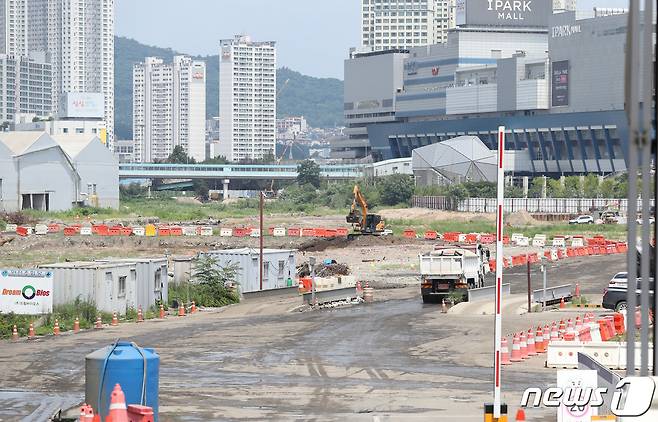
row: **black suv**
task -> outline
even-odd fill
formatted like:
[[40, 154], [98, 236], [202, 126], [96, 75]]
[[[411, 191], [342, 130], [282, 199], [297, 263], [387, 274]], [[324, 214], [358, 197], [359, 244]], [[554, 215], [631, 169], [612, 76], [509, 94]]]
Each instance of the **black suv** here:
[[[627, 287], [609, 287], [604, 292], [602, 303], [602, 307], [608, 309], [617, 311], [625, 310], [627, 306], [626, 302], [627, 296]], [[653, 304], [654, 299], [655, 283], [652, 277], [649, 287], [650, 304]], [[640, 305], [640, 289], [637, 285], [636, 296], [636, 304]]]

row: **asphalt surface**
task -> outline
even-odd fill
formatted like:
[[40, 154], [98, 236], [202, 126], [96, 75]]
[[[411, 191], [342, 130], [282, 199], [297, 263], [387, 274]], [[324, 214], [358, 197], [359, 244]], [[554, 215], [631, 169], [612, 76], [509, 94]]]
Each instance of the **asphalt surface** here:
[[[439, 305], [422, 305], [416, 287], [385, 292], [389, 300], [372, 304], [300, 313], [287, 311], [300, 304], [299, 298], [260, 297], [220, 311], [140, 324], [126, 324], [112, 329], [16, 343], [0, 342], [0, 421], [20, 420], [35, 421], [46, 420], [55, 409], [77, 405], [84, 400], [84, 355], [112, 343], [117, 337], [154, 349], [161, 355], [160, 386], [160, 421], [240, 420], [364, 420], [423, 420], [482, 421], [482, 403], [491, 400], [492, 368], [490, 354], [493, 320], [490, 316], [441, 314]], [[583, 293], [600, 293], [614, 272], [623, 267], [624, 256], [570, 258], [549, 267], [549, 280], [557, 284], [579, 281]], [[547, 386], [555, 381], [555, 371], [543, 368], [539, 357], [532, 362], [506, 367], [503, 373], [504, 399], [512, 406], [517, 405], [524, 389], [531, 386]], [[514, 330], [561, 317], [545, 313], [528, 316], [508, 316], [503, 329]], [[512, 282], [512, 293], [523, 293], [526, 284], [525, 269], [515, 268], [507, 271], [506, 281]], [[532, 283], [542, 284], [538, 273]], [[535, 417], [546, 417], [546, 413], [534, 412]]]

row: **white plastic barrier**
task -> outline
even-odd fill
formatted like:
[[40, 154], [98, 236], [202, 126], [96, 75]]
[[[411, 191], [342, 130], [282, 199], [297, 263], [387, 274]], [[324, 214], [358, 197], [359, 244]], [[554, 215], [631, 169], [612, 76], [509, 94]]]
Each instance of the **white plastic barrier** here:
[[521, 233], [513, 233], [511, 237], [510, 238], [511, 242], [517, 242], [518, 239], [523, 237], [525, 236]]
[[138, 226], [136, 227], [132, 227], [133, 231], [133, 234], [136, 236], [145, 236], [145, 228], [143, 227]]
[[34, 228], [30, 226], [23, 226], [25, 227], [27, 231], [27, 235], [30, 235], [34, 233]]
[[534, 239], [533, 237], [532, 246], [535, 247], [545, 247], [546, 243], [545, 239], [544, 239], [536, 237]]
[[466, 241], [466, 234], [462, 233], [461, 232], [458, 236], [458, 242], [463, 243]]
[[602, 339], [600, 333], [600, 327], [598, 323], [593, 322], [587, 324], [590, 328], [590, 334], [593, 342], [598, 342], [602, 341]]
[[200, 235], [203, 236], [212, 236], [213, 234], [213, 228], [210, 226], [204, 226], [200, 227]]
[[276, 237], [284, 237], [286, 234], [286, 229], [281, 227], [275, 227], [273, 230], [273, 236]]
[[80, 228], [80, 235], [84, 235], [88, 236], [92, 235], [92, 228], [87, 226], [84, 226]]
[[575, 341], [551, 341], [548, 346], [547, 355], [546, 366], [552, 368], [578, 368], [578, 362], [577, 353], [582, 350], [582, 343]]
[[529, 246], [529, 240], [527, 237], [523, 236], [519, 237], [517, 237], [516, 241], [516, 245], [519, 246], [525, 246], [525, 247]]
[[231, 228], [227, 228], [223, 227], [225, 228], [220, 228], [220, 236], [223, 237], [231, 237], [232, 235], [232, 230]]
[[[610, 369], [622, 370], [626, 368], [626, 342], [592, 342], [584, 343], [577, 341], [551, 341], [548, 346], [546, 366], [553, 368], [578, 368], [577, 353], [582, 353], [588, 355], [602, 365]], [[639, 365], [640, 359], [639, 352], [639, 348], [635, 348], [636, 356], [635, 362]], [[649, 346], [649, 356], [653, 356], [653, 348]], [[648, 367], [652, 368], [652, 363], [650, 359]]]
[[254, 229], [251, 229], [250, 237], [254, 237], [256, 238], [260, 237], [260, 229], [252, 228]]
[[196, 236], [197, 231], [195, 226], [183, 226], [182, 229], [183, 235], [186, 236]]
[[5, 232], [14, 233], [16, 232], [18, 225], [16, 224], [6, 224]]
[[561, 237], [557, 237], [552, 239], [552, 246], [555, 247], [564, 247], [566, 246], [565, 239]]
[[571, 246], [574, 247], [583, 247], [584, 245], [584, 243], [583, 238], [577, 237], [571, 239]]
[[48, 234], [48, 229], [47, 225], [43, 224], [37, 224], [34, 229], [36, 235], [44, 235]]

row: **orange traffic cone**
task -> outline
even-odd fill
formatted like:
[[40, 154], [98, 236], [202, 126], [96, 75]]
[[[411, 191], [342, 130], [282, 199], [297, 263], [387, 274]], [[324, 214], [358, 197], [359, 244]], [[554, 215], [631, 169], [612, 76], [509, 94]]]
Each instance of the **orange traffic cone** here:
[[34, 328], [33, 323], [30, 323], [29, 326], [28, 339], [34, 339], [35, 337], [35, 332]]
[[529, 329], [527, 333], [527, 346], [528, 356], [535, 356], [539, 353], [536, 352], [536, 345], [534, 335], [532, 331], [532, 329]]
[[112, 422], [128, 422], [127, 408], [123, 391], [121, 389], [119, 384], [115, 384], [114, 389], [111, 394], [111, 399], [109, 408], [108, 419], [111, 419]]
[[80, 416], [79, 421], [82, 422], [92, 422], [94, 419], [94, 413], [93, 409], [90, 405], [84, 404], [83, 404], [80, 409]]
[[14, 342], [18, 341], [19, 337], [16, 325], [13, 325], [12, 336], [12, 341]]
[[369, 283], [367, 280], [365, 283], [365, 288], [369, 288]]
[[580, 296], [580, 288], [578, 283], [576, 283], [575, 291], [574, 296], [577, 298], [581, 297]]
[[574, 328], [574, 322], [573, 322], [570, 317], [567, 321], [567, 331], [572, 331]]
[[58, 319], [55, 319], [53, 330], [53, 336], [54, 334], [56, 336], [60, 334], [60, 328], [59, 326]]
[[360, 281], [357, 281], [356, 284], [356, 289], [357, 293], [362, 291], [362, 286]]
[[76, 317], [74, 323], [73, 329], [74, 333], [78, 333], [80, 330], [79, 319], [80, 318]]
[[515, 417], [516, 422], [525, 422], [526, 420], [526, 418], [525, 413], [523, 409], [518, 409], [516, 415], [516, 419]]
[[504, 365], [510, 365], [511, 363], [510, 358], [510, 354], [508, 348], [508, 342], [507, 337], [502, 337], [501, 342], [501, 364]]
[[544, 327], [543, 337], [544, 339], [544, 350], [547, 351], [549, 342], [550, 342], [551, 338], [551, 335], [550, 328], [547, 323]]
[[137, 317], [137, 323], [144, 322], [143, 314], [141, 304], [138, 308]]
[[165, 313], [163, 304], [160, 304], [160, 310], [159, 317], [160, 319], [164, 319], [165, 317]]
[[96, 323], [94, 328], [97, 329], [102, 329], [102, 322], [101, 317], [99, 314], [97, 317]]
[[442, 303], [441, 312], [443, 313], [447, 313], [447, 307], [445, 301], [445, 299], [442, 299]]
[[520, 334], [520, 350], [522, 359], [527, 359], [528, 357], [528, 351], [527, 347], [526, 336], [524, 331], [523, 330]]
[[560, 338], [558, 328], [557, 329], [557, 325], [555, 322], [552, 324], [550, 336], [550, 341], [558, 341]]
[[520, 346], [520, 342], [518, 334], [514, 334], [513, 339], [512, 349], [510, 361], [513, 362], [520, 362], [523, 360], [521, 356]]
[[197, 311], [195, 303], [195, 301], [192, 301], [190, 312], [191, 313], [195, 313]]
[[183, 304], [181, 303], [179, 306], [178, 312], [178, 316], [185, 316], [185, 308]]
[[538, 326], [536, 331], [535, 340], [535, 350], [537, 354], [540, 354], [545, 352], [544, 345], [543, 334], [541, 326]]
[[565, 332], [566, 332], [566, 325], [564, 321], [565, 320], [561, 320], [559, 324], [558, 333], [560, 338], [562, 338], [563, 337]]
[[560, 299], [560, 303], [559, 307], [560, 309], [564, 309], [565, 307], [565, 305], [564, 298], [562, 298]]
[[118, 326], [118, 320], [117, 313], [115, 312], [113, 312], [112, 320], [110, 325], [113, 326]]

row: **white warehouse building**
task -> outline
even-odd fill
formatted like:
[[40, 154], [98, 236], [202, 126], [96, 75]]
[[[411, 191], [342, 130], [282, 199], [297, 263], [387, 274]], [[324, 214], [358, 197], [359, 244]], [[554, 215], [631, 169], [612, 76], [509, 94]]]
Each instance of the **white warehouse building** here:
[[118, 208], [118, 163], [112, 153], [102, 145], [98, 137], [88, 136], [84, 139], [71, 135], [60, 135], [55, 138], [44, 132], [26, 131], [28, 132], [0, 132], [0, 211], [10, 212], [26, 209], [34, 209], [46, 211], [56, 211], [67, 210], [78, 205], [94, 205], [114, 208]]

